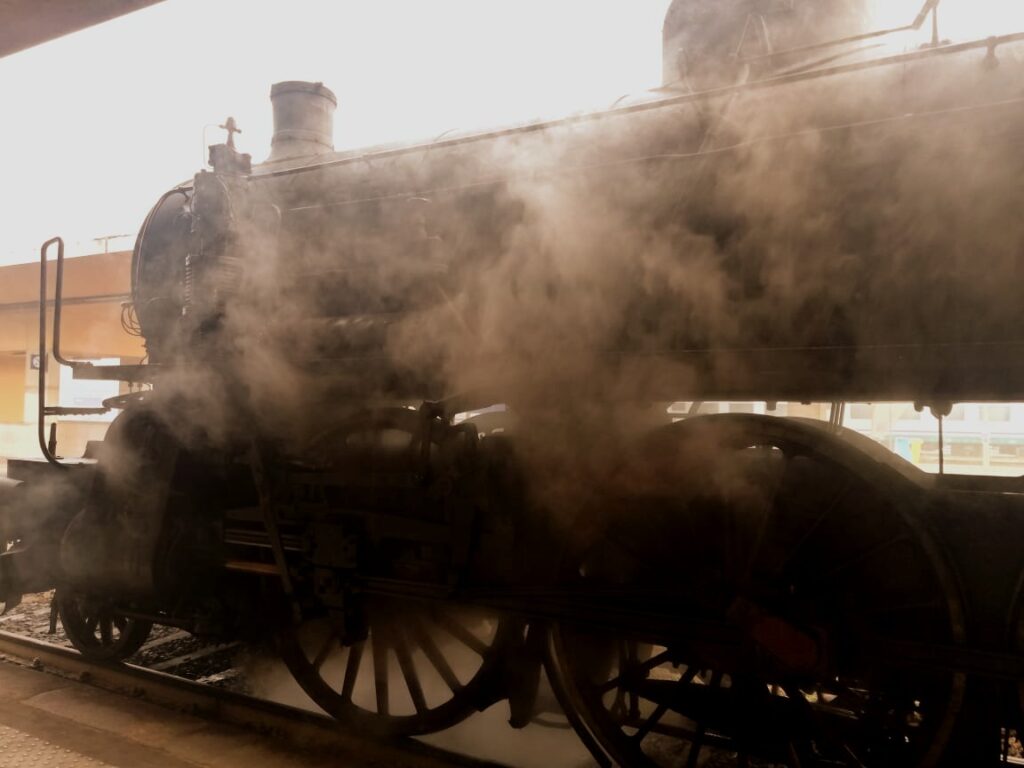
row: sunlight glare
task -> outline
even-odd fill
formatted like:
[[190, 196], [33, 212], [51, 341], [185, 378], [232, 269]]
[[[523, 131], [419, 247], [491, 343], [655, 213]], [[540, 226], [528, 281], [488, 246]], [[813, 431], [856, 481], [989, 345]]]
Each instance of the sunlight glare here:
[[94, 252], [99, 246], [91, 237], [129, 233], [116, 247], [128, 245], [152, 202], [167, 188], [188, 178], [205, 164], [206, 145], [224, 139], [215, 127], [231, 114], [243, 130], [238, 147], [261, 162], [269, 152], [272, 127], [269, 93], [271, 82], [298, 79], [324, 82], [339, 96], [334, 145], [340, 150], [393, 142], [428, 141], [439, 135], [487, 128], [609, 106], [622, 96], [661, 84], [661, 24], [670, 0], [517, 0], [372, 0], [324, 1], [171, 0], [0, 59], [0, 91], [8, 119], [0, 122], [0, 147], [18, 148], [6, 155], [0, 209], [19, 213], [6, 218], [0, 237], [0, 264], [33, 260], [41, 242], [59, 232], [68, 242], [69, 253]]
[[[940, 37], [944, 40], [960, 41], [1024, 31], [1024, 0], [941, 0], [938, 12]], [[911, 23], [924, 5], [924, 0], [871, 0], [871, 10], [872, 26], [878, 29], [899, 27]], [[931, 34], [930, 19], [917, 34], [928, 38]]]

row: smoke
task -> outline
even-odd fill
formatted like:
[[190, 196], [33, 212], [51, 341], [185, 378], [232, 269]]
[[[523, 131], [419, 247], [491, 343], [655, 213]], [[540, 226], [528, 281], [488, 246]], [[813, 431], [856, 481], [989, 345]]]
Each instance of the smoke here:
[[[701, 398], [811, 399], [800, 392], [841, 400], [854, 392], [889, 400], [968, 382], [942, 344], [985, 344], [1006, 339], [1015, 322], [1013, 292], [1024, 231], [1013, 209], [1018, 168], [1012, 161], [1021, 106], [1011, 73], [1019, 73], [1020, 51], [1006, 47], [995, 70], [984, 65], [984, 51], [697, 100], [690, 104], [566, 126], [460, 150], [431, 150], [447, 160], [503, 171], [506, 179], [487, 196], [472, 189], [473, 205], [446, 191], [432, 195], [428, 223], [453, 265], [443, 300], [403, 318], [389, 332], [388, 353], [396, 365], [415, 371], [439, 371], [445, 393], [470, 392], [509, 404], [520, 415], [520, 435], [537, 478], [552, 470], [574, 494], [587, 486], [575, 470], [600, 477], [652, 401]], [[897, 346], [914, 345], [918, 350], [913, 361]], [[462, 186], [478, 180], [472, 173], [458, 176]]]

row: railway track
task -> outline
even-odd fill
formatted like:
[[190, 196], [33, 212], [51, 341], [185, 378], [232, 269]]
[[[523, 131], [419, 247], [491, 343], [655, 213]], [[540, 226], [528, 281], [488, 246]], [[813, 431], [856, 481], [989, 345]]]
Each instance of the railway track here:
[[38, 600], [0, 618], [0, 659], [72, 679], [100, 689], [137, 697], [158, 705], [221, 723], [242, 727], [302, 749], [330, 750], [359, 756], [369, 765], [381, 764], [414, 768], [504, 768], [498, 763], [473, 758], [410, 739], [385, 741], [343, 731], [333, 719], [307, 710], [250, 695], [244, 672], [227, 662], [244, 650], [237, 644], [205, 644], [173, 629], [158, 633], [135, 657], [136, 663], [102, 665], [89, 661], [68, 645], [59, 628], [47, 641], [35, 635], [49, 630], [49, 600]]
[[[253, 650], [246, 648], [241, 642], [217, 643], [204, 640], [172, 627], [155, 626], [148, 640], [130, 660], [135, 667], [164, 672], [183, 679], [244, 693], [254, 694], [252, 681], [248, 679], [240, 665]], [[11, 611], [0, 616], [0, 632], [36, 640], [52, 646], [68, 649], [72, 648], [58, 620], [51, 628], [51, 603], [50, 594], [26, 595], [24, 602]]]

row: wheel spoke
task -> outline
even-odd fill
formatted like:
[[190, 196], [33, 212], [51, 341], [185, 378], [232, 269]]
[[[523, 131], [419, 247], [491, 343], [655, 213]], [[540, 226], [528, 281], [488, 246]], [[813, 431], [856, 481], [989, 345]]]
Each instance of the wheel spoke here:
[[340, 694], [343, 701], [350, 702], [358, 676], [362, 657], [365, 645], [364, 641], [359, 641], [351, 646], [349, 652], [346, 664], [341, 692]]
[[699, 667], [695, 665], [689, 665], [679, 679], [676, 684], [681, 686], [690, 685], [696, 677], [700, 671]]
[[654, 680], [649, 679], [638, 683], [635, 687], [635, 692], [641, 697], [658, 705], [665, 704], [675, 711], [692, 719], [698, 719], [701, 714], [717, 721], [732, 719], [736, 714], [728, 690], [717, 687], [715, 676], [721, 673], [714, 673], [712, 681], [705, 685], [692, 685], [693, 678], [681, 685], [682, 681]]
[[371, 640], [377, 712], [385, 716], [389, 713], [388, 686], [387, 647], [379, 631], [372, 632]]
[[859, 758], [848, 744], [843, 744], [843, 750], [849, 758], [853, 760], [853, 765], [856, 768], [866, 768], [865, 764]]
[[783, 561], [785, 565], [794, 562], [804, 547], [811, 539], [824, 522], [840, 507], [840, 503], [846, 498], [853, 485], [853, 479], [846, 481], [846, 483], [824, 508]]
[[597, 690], [601, 693], [606, 693], [632, 679], [637, 679], [656, 667], [668, 661], [670, 657], [670, 652], [666, 650], [652, 657], [634, 668], [626, 670], [620, 670], [618, 675], [601, 685]]
[[686, 764], [686, 768], [696, 768], [700, 752], [702, 747], [705, 730], [704, 726], [699, 726], [690, 744], [689, 751]]
[[485, 656], [488, 651], [488, 646], [464, 627], [446, 614], [438, 612], [433, 616], [433, 620], [450, 635], [481, 656]]
[[[619, 642], [619, 669], [628, 669], [633, 666], [637, 656], [637, 645], [635, 641], [631, 640], [625, 640]], [[634, 690], [627, 688], [623, 690], [625, 700], [628, 704], [627, 719], [634, 721], [639, 718], [639, 700]]]
[[416, 643], [452, 692], [456, 692], [462, 688], [461, 683], [419, 619], [414, 617], [411, 622], [412, 630]]
[[623, 689], [620, 688], [616, 690], [614, 699], [609, 711], [612, 717], [619, 720], [624, 721], [627, 719], [625, 708], [625, 693]]
[[640, 727], [632, 737], [635, 741], [640, 742], [649, 734], [651, 730], [660, 720], [669, 709], [668, 704], [663, 703], [658, 705], [650, 717], [646, 719]]
[[410, 653], [406, 639], [400, 631], [396, 633], [395, 650], [402, 673], [417, 713], [421, 714], [427, 710], [427, 706], [421, 684], [417, 674], [413, 660]]
[[778, 472], [770, 492], [765, 500], [765, 508], [759, 522], [749, 551], [745, 556], [745, 564], [740, 578], [737, 583], [741, 585], [749, 584], [753, 580], [765, 539], [771, 524], [778, 512], [780, 496], [792, 467], [792, 459], [786, 452], [781, 452], [783, 464], [782, 470]]
[[331, 651], [335, 646], [335, 641], [339, 639], [337, 631], [332, 629], [313, 660], [312, 665], [315, 670], [319, 671], [329, 656]]
[[100, 637], [102, 645], [109, 646], [113, 644], [113, 622], [111, 618], [106, 616], [101, 619], [99, 624], [100, 628]]

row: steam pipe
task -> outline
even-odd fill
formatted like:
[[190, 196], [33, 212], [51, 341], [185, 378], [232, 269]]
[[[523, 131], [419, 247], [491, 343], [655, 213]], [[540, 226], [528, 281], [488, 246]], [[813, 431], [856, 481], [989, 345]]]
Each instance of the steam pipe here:
[[[49, 449], [45, 433], [46, 399], [46, 366], [47, 362], [46, 343], [47, 328], [46, 323], [47, 297], [47, 253], [51, 245], [58, 244], [58, 263], [62, 264], [64, 245], [62, 238], [56, 237], [47, 241], [41, 246], [40, 255], [40, 289], [39, 312], [39, 351], [38, 392], [38, 442], [43, 455], [51, 465], [66, 470], [66, 466], [58, 460]], [[59, 301], [55, 306], [55, 323], [59, 306]]]
[[337, 106], [337, 98], [331, 90], [319, 82], [285, 81], [271, 85], [274, 131], [269, 162], [321, 154], [333, 151], [333, 114]]

